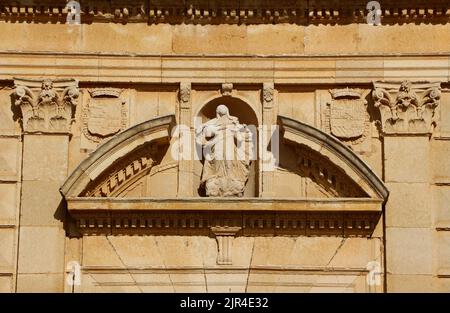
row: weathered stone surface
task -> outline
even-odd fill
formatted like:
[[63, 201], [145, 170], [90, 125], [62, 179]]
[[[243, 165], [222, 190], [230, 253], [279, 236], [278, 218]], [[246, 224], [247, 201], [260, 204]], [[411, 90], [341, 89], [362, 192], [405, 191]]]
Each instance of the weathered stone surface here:
[[41, 274], [34, 273], [30, 274], [19, 274], [17, 282], [17, 292], [22, 293], [22, 292], [41, 293], [61, 293], [63, 290], [63, 285], [65, 277], [63, 274], [51, 274], [49, 273], [45, 274]]
[[384, 137], [384, 148], [385, 154], [384, 158], [385, 166], [385, 182], [391, 182], [422, 183], [427, 183], [429, 178], [430, 166], [429, 149], [428, 147], [429, 141], [428, 137], [422, 136], [418, 137]]
[[13, 278], [10, 276], [0, 276], [0, 293], [9, 293], [14, 292], [13, 285]]
[[432, 242], [432, 230], [428, 228], [386, 228], [386, 241], [387, 249], [386, 253], [389, 260], [387, 264], [387, 272], [394, 274], [408, 274], [431, 275], [433, 270], [433, 264], [432, 257], [433, 253]]
[[432, 202], [431, 191], [428, 184], [424, 183], [387, 183], [390, 192], [389, 201], [386, 205], [386, 227], [431, 227], [432, 207]]
[[[437, 281], [433, 277], [432, 275], [426, 275], [418, 274], [414, 275], [402, 274], [391, 274], [387, 273], [387, 282], [391, 290], [395, 290], [395, 292], [402, 293], [432, 292], [436, 290]], [[425, 289], [424, 286], [428, 286]]]
[[450, 211], [448, 208], [448, 203], [450, 203], [450, 186], [432, 186], [433, 198], [433, 203], [434, 221], [435, 225], [450, 226]]
[[0, 185], [0, 199], [3, 199], [0, 202], [0, 225], [14, 225], [18, 216], [18, 204], [17, 185], [14, 183], [5, 183]]
[[[11, 110], [11, 89], [0, 90], [0, 133], [4, 135], [16, 135], [20, 134], [20, 127], [18, 122], [14, 115], [15, 115], [13, 110]], [[16, 113], [17, 115], [17, 110]]]
[[316, 114], [320, 114], [316, 110], [314, 103], [315, 101], [313, 93], [303, 92], [297, 92], [288, 89], [283, 92], [279, 92], [278, 97], [278, 112], [280, 115], [287, 116], [311, 125], [316, 125]]
[[8, 180], [18, 180], [19, 166], [21, 158], [20, 153], [21, 152], [20, 147], [20, 142], [15, 138], [0, 138], [0, 146], [2, 147], [0, 150], [0, 178]]
[[60, 182], [64, 180], [67, 176], [68, 152], [68, 137], [65, 135], [27, 135], [24, 139], [24, 146], [25, 146], [23, 158], [23, 180], [59, 181]]
[[[372, 292], [449, 291], [450, 168], [448, 163], [450, 130], [450, 37], [449, 8], [446, 0], [436, 0], [433, 7], [423, 1], [382, 1], [381, 25], [367, 25], [365, 4], [352, 1], [211, 1], [132, 1], [124, 9], [118, 1], [83, 2], [81, 25], [66, 25], [67, 8], [7, 0], [0, 5], [0, 292]], [[182, 124], [195, 139], [196, 126], [214, 118], [217, 104], [224, 104], [240, 124], [263, 126], [280, 125], [280, 150], [272, 149], [274, 167], [269, 169], [261, 159], [270, 145], [258, 145], [259, 158], [243, 170], [209, 175], [214, 182], [220, 176], [220, 192], [201, 193], [202, 170], [208, 166], [208, 161], [178, 159], [172, 148], [185, 148], [171, 131]], [[81, 285], [70, 286], [65, 279], [70, 262], [78, 262], [82, 268]], [[237, 173], [244, 173], [240, 186], [227, 184]], [[376, 285], [366, 280], [375, 267], [380, 281]], [[214, 196], [243, 195], [238, 200]]]
[[11, 228], [0, 228], [0, 244], [2, 248], [0, 252], [0, 271], [5, 272], [12, 272], [15, 267], [16, 243], [16, 231]]
[[[64, 230], [58, 227], [52, 226], [23, 226], [20, 230], [21, 243], [19, 246], [19, 251], [18, 272], [20, 278], [20, 274], [48, 274], [57, 273], [61, 274], [64, 269], [64, 251], [60, 248], [64, 246]], [[27, 284], [23, 284], [22, 287], [26, 288]], [[25, 289], [17, 288], [21, 290]]]
[[84, 238], [83, 239], [83, 249], [82, 262], [83, 266], [106, 266], [125, 267], [125, 266], [117, 253], [111, 243], [108, 236], [89, 236]]
[[438, 183], [450, 183], [450, 167], [449, 162], [443, 161], [446, 160], [450, 154], [450, 140], [433, 140], [431, 146], [431, 163], [430, 161], [433, 182]]
[[50, 181], [24, 181], [22, 184], [22, 197], [21, 220], [21, 224], [25, 226], [59, 226], [65, 215], [63, 198], [59, 192], [60, 182]]
[[442, 135], [448, 137], [450, 134], [450, 106], [448, 105], [450, 102], [450, 92], [448, 91], [443, 91], [441, 97], [441, 101], [443, 105], [441, 106], [440, 111], [440, 118], [438, 126], [440, 131]]
[[447, 231], [441, 231], [436, 235], [438, 255], [437, 258], [437, 271], [438, 275], [443, 273], [447, 273], [448, 276], [448, 272], [450, 269], [450, 251], [449, 247], [450, 243], [450, 233]]

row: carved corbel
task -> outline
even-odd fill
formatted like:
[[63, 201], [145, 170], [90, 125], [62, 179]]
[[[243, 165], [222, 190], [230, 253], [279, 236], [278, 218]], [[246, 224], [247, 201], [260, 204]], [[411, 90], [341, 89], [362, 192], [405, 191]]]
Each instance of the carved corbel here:
[[180, 83], [179, 98], [181, 108], [186, 109], [190, 108], [191, 104], [191, 83]]
[[231, 96], [232, 94], [233, 88], [234, 88], [232, 83], [223, 83], [221, 87], [221, 92], [222, 96]]
[[28, 132], [63, 133], [69, 133], [73, 115], [79, 95], [78, 84], [77, 80], [33, 80], [15, 79], [15, 105], [20, 107], [22, 114], [23, 131]]
[[430, 82], [413, 83], [409, 81], [404, 81], [400, 83], [394, 83], [374, 82], [374, 90], [372, 93], [375, 107], [379, 109], [381, 118], [381, 125], [383, 134], [431, 134], [436, 123], [435, 118], [435, 108], [439, 105], [441, 90], [439, 82], [430, 83]]
[[217, 226], [219, 227], [211, 227], [211, 230], [215, 236], [217, 241], [218, 247], [217, 265], [232, 265], [232, 244], [234, 239], [236, 235], [241, 229], [241, 227]]
[[274, 93], [274, 84], [272, 83], [264, 83], [263, 86], [263, 105], [265, 109], [270, 109], [273, 107]]

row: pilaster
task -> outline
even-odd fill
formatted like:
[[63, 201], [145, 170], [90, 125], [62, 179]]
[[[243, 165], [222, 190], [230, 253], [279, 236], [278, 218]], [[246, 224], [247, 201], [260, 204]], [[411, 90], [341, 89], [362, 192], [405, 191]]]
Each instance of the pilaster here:
[[24, 80], [16, 79], [15, 84], [15, 105], [20, 106], [22, 114], [23, 136], [23, 161], [19, 249], [17, 292], [62, 292], [64, 287], [64, 255], [65, 235], [64, 224], [66, 212], [63, 199], [59, 191], [60, 186], [67, 177], [68, 165], [68, 147], [72, 118], [78, 96], [78, 82], [74, 80]]
[[[273, 186], [276, 157], [277, 151], [271, 151], [271, 147], [275, 147], [279, 146], [272, 140], [277, 140], [276, 125], [275, 97], [274, 84], [273, 82], [268, 82], [263, 84], [262, 95], [263, 110], [262, 119], [262, 124], [260, 128], [260, 136], [263, 137], [259, 141], [259, 150], [262, 178], [262, 197], [272, 197], [274, 189]], [[273, 133], [274, 129], [276, 133]]]
[[421, 291], [433, 278], [433, 256], [432, 201], [430, 189], [430, 146], [429, 139], [435, 127], [435, 109], [439, 106], [440, 94], [440, 84], [424, 82], [416, 83], [405, 81], [403, 82], [375, 82], [373, 96], [376, 107], [380, 110], [381, 123], [380, 127], [384, 141], [384, 178], [390, 193], [386, 206], [386, 232], [387, 292]]
[[192, 101], [191, 92], [191, 83], [187, 82], [180, 83], [179, 96], [179, 121], [178, 128], [179, 160], [178, 194], [179, 197], [188, 197], [193, 195], [193, 165], [192, 161], [193, 155], [193, 151], [183, 151], [187, 149], [193, 146], [193, 142], [185, 142], [187, 141], [191, 141], [194, 135], [194, 131], [191, 126], [192, 117], [191, 116]]

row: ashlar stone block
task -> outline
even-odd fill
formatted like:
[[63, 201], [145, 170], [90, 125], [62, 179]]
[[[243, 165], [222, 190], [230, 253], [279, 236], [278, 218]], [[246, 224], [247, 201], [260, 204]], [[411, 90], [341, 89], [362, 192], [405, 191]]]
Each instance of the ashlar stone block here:
[[433, 242], [432, 237], [432, 230], [428, 228], [386, 228], [386, 241], [387, 249], [386, 253], [387, 263], [387, 272], [393, 274], [408, 274], [431, 275], [433, 264], [432, 259], [433, 251], [432, 246]]

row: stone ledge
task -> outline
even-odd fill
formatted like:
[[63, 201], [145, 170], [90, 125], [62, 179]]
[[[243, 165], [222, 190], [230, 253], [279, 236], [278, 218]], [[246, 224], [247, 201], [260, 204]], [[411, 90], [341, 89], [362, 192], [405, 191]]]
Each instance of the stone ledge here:
[[435, 229], [438, 231], [450, 231], [450, 221], [440, 221], [436, 224]]
[[348, 211], [364, 211], [381, 212], [382, 199], [358, 198], [330, 198], [318, 199], [304, 198], [306, 199], [288, 198], [214, 198], [210, 197], [200, 198], [171, 198], [167, 199], [153, 198], [101, 198], [85, 197], [71, 198], [67, 198], [69, 212], [85, 211], [89, 211], [93, 212], [98, 211], [104, 212], [113, 211], [181, 211], [241, 211], [313, 211], [335, 211], [339, 212]]
[[[314, 54], [312, 59], [310, 54], [280, 55], [242, 55], [229, 54], [175, 55], [92, 53], [80, 53], [46, 52], [42, 51], [26, 52], [0, 51], [0, 66], [4, 69], [0, 74], [0, 80], [12, 80], [17, 76], [28, 78], [42, 77], [51, 78], [74, 78], [83, 83], [90, 82], [115, 82], [169, 84], [187, 82], [194, 84], [220, 84], [228, 82], [232, 83], [259, 84], [270, 82], [277, 84], [309, 85], [313, 83], [325, 84], [346, 83], [371, 84], [375, 80], [397, 80], [401, 77], [413, 81], [424, 80], [446, 82], [450, 81], [450, 63], [449, 54], [428, 54], [418, 55], [404, 54], [400, 57], [394, 54], [354, 55], [322, 55]], [[376, 64], [367, 71], [362, 71], [368, 62]]]
[[125, 274], [129, 273], [134, 274], [155, 274], [168, 273], [172, 274], [185, 273], [196, 273], [201, 274], [205, 272], [213, 274], [216, 273], [221, 273], [229, 271], [233, 273], [240, 272], [247, 274], [249, 270], [257, 272], [270, 273], [284, 272], [285, 273], [293, 272], [295, 273], [300, 272], [305, 275], [315, 275], [337, 273], [344, 275], [350, 275], [367, 274], [370, 270], [360, 267], [351, 267], [307, 266], [283, 265], [279, 266], [275, 265], [263, 265], [241, 266], [234, 265], [228, 266], [174, 266], [166, 265], [164, 266], [129, 266], [125, 267], [107, 266], [82, 266], [80, 270], [84, 273], [99, 274]]
[[450, 278], [450, 268], [441, 268], [439, 269], [438, 269], [437, 273], [437, 277], [440, 278]]
[[276, 235], [285, 236], [345, 236], [370, 237], [379, 221], [382, 208], [382, 200], [361, 198], [317, 199], [283, 199], [249, 198], [230, 199], [216, 198], [166, 199], [141, 198], [137, 199], [117, 198], [67, 198], [68, 209], [76, 227], [73, 236], [88, 235], [124, 234], [129, 235], [179, 235], [211, 236], [215, 227], [238, 227], [237, 236], [272, 236]]

